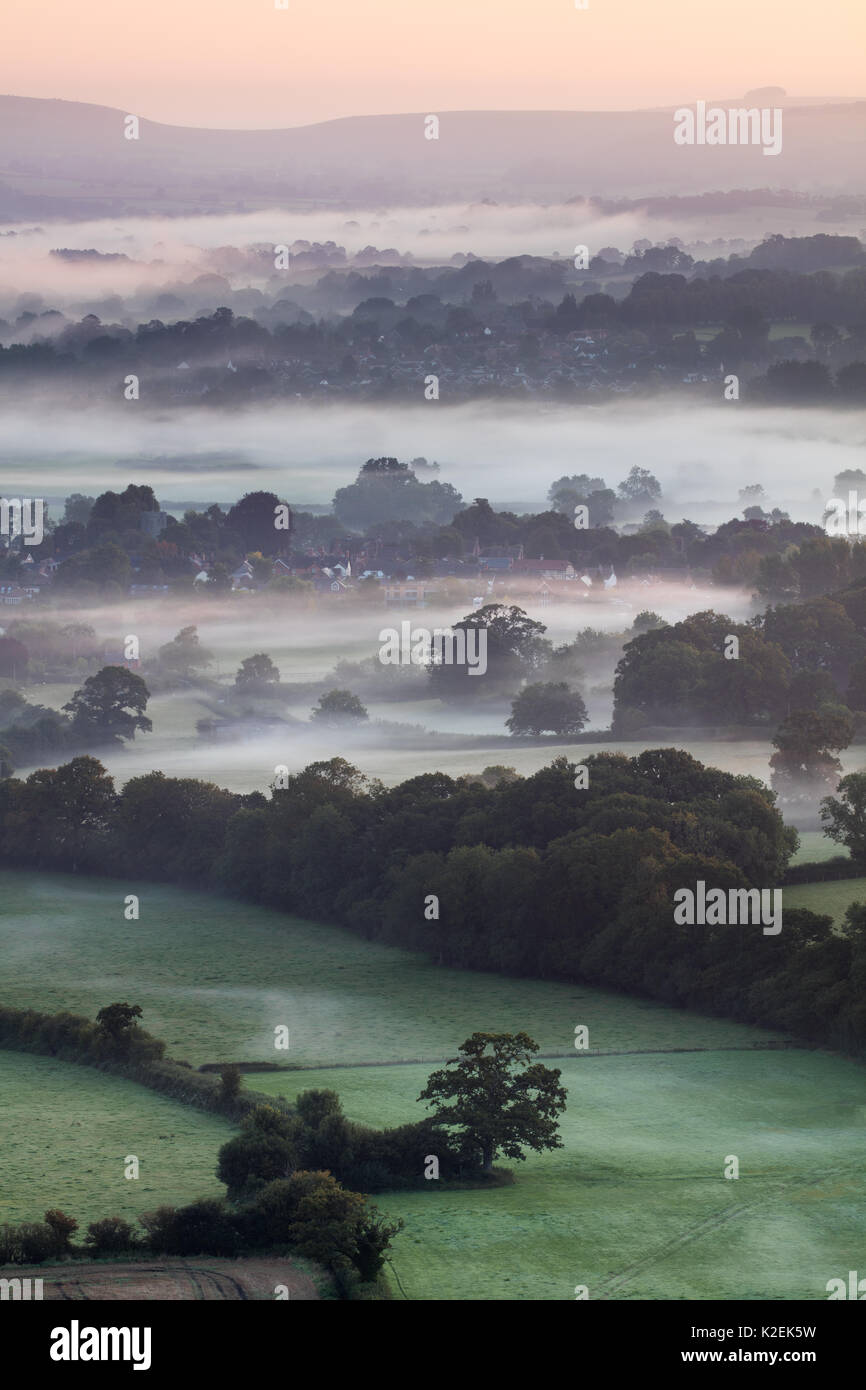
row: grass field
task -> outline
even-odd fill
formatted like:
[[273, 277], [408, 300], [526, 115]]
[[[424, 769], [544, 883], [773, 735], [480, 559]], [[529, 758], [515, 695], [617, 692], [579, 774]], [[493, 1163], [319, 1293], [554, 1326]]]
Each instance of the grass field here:
[[[215, 1176], [217, 1150], [235, 1130], [226, 1121], [171, 1100], [128, 1081], [49, 1058], [0, 1050], [0, 1093], [3, 1099], [2, 1152], [0, 1159], [0, 1221], [40, 1220], [46, 1208], [58, 1207], [78, 1219], [81, 1236], [88, 1222], [104, 1216], [121, 1216], [133, 1222], [139, 1213], [163, 1204], [181, 1204], [201, 1195], [219, 1195], [225, 1191]], [[126, 1179], [123, 1173], [127, 1155], [139, 1158], [139, 1179]]]
[[[143, 1006], [145, 1027], [166, 1041], [170, 1053], [195, 1065], [213, 1061], [262, 1060], [302, 1064], [443, 1058], [474, 1029], [527, 1030], [547, 1053], [572, 1051], [576, 1023], [590, 1027], [590, 1048], [602, 1050], [741, 1045], [772, 1036], [755, 1029], [585, 987], [438, 968], [419, 955], [366, 942], [342, 929], [313, 924], [216, 896], [123, 881], [5, 872], [0, 873], [0, 999], [9, 1005], [53, 1012], [66, 1009], [93, 1017], [103, 1005], [120, 999]], [[122, 914], [125, 894], [140, 895], [140, 921], [127, 923]], [[274, 1029], [281, 1024], [290, 1028], [290, 1051], [274, 1052]]]
[[784, 907], [802, 908], [832, 916], [835, 922], [841, 924], [848, 906], [855, 901], [866, 902], [866, 878], [860, 878], [823, 882], [819, 882], [795, 885], [784, 889]]
[[[570, 1101], [561, 1126], [564, 1148], [514, 1164], [515, 1185], [484, 1191], [437, 1190], [434, 1180], [420, 1192], [378, 1195], [374, 1200], [383, 1211], [407, 1222], [391, 1253], [395, 1293], [413, 1299], [572, 1299], [576, 1284], [587, 1285], [590, 1299], [813, 1299], [826, 1297], [825, 1282], [861, 1262], [866, 1177], [862, 1161], [866, 1106], [866, 1073], [856, 1064], [822, 1053], [797, 1052], [581, 1057], [560, 1062]], [[411, 1066], [271, 1074], [255, 1078], [256, 1087], [291, 1098], [312, 1085], [338, 1090], [349, 1118], [376, 1125], [401, 1123], [425, 1112], [416, 1100], [430, 1068]], [[722, 1173], [729, 1154], [739, 1157], [740, 1177], [727, 1181]]]
[[[748, 1050], [768, 1033], [586, 988], [439, 969], [406, 952], [372, 945], [345, 933], [205, 895], [96, 880], [3, 873], [0, 877], [0, 953], [3, 1002], [88, 1013], [117, 998], [143, 1004], [145, 1025], [168, 1041], [171, 1052], [195, 1062], [251, 1058], [290, 1062], [297, 1070], [249, 1075], [248, 1087], [291, 1099], [303, 1088], [337, 1089], [350, 1118], [377, 1125], [407, 1122], [425, 1113], [415, 1101], [432, 1067], [474, 1030], [527, 1030], [557, 1061], [569, 1090], [562, 1149], [514, 1164], [516, 1183], [491, 1190], [436, 1189], [377, 1196], [377, 1206], [407, 1223], [392, 1252], [394, 1296], [424, 1300], [571, 1300], [576, 1285], [587, 1285], [591, 1299], [824, 1299], [826, 1282], [856, 1267], [862, 1253], [866, 1071], [851, 1061], [823, 1052]], [[33, 1171], [42, 1170], [52, 1199], [79, 1217], [105, 1213], [106, 1182], [127, 1188], [119, 1161], [128, 1153], [163, 1161], [180, 1200], [216, 1188], [212, 1160], [224, 1131], [220, 1123], [107, 1077], [76, 1068], [76, 1114], [72, 1116], [65, 1086], [57, 1098], [22, 1083], [14, 1167], [2, 1166], [8, 1213], [34, 1212]], [[108, 1131], [96, 1106], [107, 1085], [135, 1094], [128, 1117]], [[578, 1056], [572, 1048], [575, 1023], [589, 1024], [591, 1049], [628, 1051], [632, 1055]], [[146, 1192], [142, 1179], [119, 1212], [144, 1210], [164, 1198]], [[143, 911], [138, 924], [122, 919], [123, 895], [139, 890]], [[274, 1054], [271, 1030], [282, 1022], [291, 1028], [290, 1052]], [[26, 1129], [34, 1094], [47, 1117], [44, 1130]], [[181, 1132], [188, 1116], [190, 1139], [172, 1150], [157, 1136]], [[56, 1068], [58, 1064], [11, 1055], [10, 1068]], [[730, 1154], [739, 1158], [740, 1178], [726, 1181], [722, 1170]], [[201, 1132], [201, 1167], [186, 1161]], [[82, 1118], [84, 1148], [75, 1146], [73, 1118]]]
[[792, 857], [790, 863], [793, 865], [808, 862], [823, 862], [835, 857], [848, 857], [848, 852], [845, 847], [831, 840], [820, 830], [806, 831], [802, 829], [799, 833], [800, 844], [797, 851]]

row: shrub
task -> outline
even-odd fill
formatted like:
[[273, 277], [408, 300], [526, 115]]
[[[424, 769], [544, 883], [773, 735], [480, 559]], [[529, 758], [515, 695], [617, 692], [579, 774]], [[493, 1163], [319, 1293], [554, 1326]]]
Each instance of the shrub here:
[[247, 1194], [263, 1184], [289, 1175], [299, 1164], [299, 1141], [303, 1127], [297, 1118], [285, 1114], [270, 1106], [257, 1106], [244, 1117], [241, 1133], [223, 1145], [219, 1151], [217, 1175], [227, 1187], [231, 1197]]
[[362, 1282], [370, 1282], [376, 1278], [383, 1266], [386, 1252], [390, 1245], [392, 1238], [405, 1226], [403, 1220], [399, 1219], [395, 1222], [387, 1222], [379, 1214], [376, 1208], [370, 1208], [367, 1216], [358, 1229], [356, 1237], [356, 1248], [352, 1258]]
[[288, 1178], [268, 1184], [259, 1194], [255, 1205], [267, 1217], [272, 1241], [289, 1244], [300, 1253], [329, 1267], [349, 1264], [356, 1250], [356, 1237], [364, 1217], [365, 1201], [363, 1195], [344, 1190], [329, 1172], [300, 1171]]
[[55, 1234], [50, 1225], [43, 1223], [26, 1222], [15, 1225], [8, 1224], [0, 1227], [0, 1264], [41, 1264], [57, 1253]]
[[148, 1232], [148, 1245], [154, 1253], [178, 1255], [235, 1255], [240, 1245], [239, 1231], [223, 1199], [201, 1199], [182, 1208], [162, 1207], [151, 1213], [142, 1214], [139, 1220]]
[[220, 1081], [221, 1085], [220, 1096], [221, 1100], [230, 1104], [234, 1102], [237, 1097], [242, 1085], [242, 1075], [238, 1066], [234, 1064], [228, 1064], [220, 1070]]
[[311, 1090], [300, 1093], [296, 1100], [297, 1113], [305, 1126], [316, 1130], [328, 1116], [342, 1114], [342, 1107], [339, 1094], [331, 1090]]
[[44, 1213], [44, 1220], [54, 1234], [57, 1253], [63, 1253], [69, 1251], [71, 1237], [78, 1228], [78, 1221], [57, 1209], [50, 1209]]
[[117, 1253], [129, 1250], [136, 1244], [134, 1227], [124, 1219], [114, 1216], [100, 1219], [88, 1225], [84, 1243], [92, 1253]]
[[139, 1215], [139, 1222], [146, 1232], [145, 1243], [153, 1253], [168, 1253], [168, 1248], [166, 1242], [171, 1242], [175, 1212], [175, 1208], [166, 1205], [157, 1208]]

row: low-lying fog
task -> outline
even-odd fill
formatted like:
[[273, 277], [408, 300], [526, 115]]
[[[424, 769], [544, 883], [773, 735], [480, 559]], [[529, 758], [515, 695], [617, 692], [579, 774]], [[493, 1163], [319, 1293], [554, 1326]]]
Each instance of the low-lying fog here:
[[[504, 722], [511, 710], [508, 700], [444, 704], [432, 696], [421, 671], [401, 699], [365, 699], [371, 723], [357, 730], [328, 730], [307, 722], [318, 694], [294, 691], [273, 702], [273, 714], [288, 722], [260, 736], [233, 741], [229, 730], [212, 741], [198, 735], [196, 721], [220, 714], [221, 690], [190, 689], [152, 695], [147, 711], [155, 726], [151, 734], [139, 734], [133, 745], [102, 758], [119, 782], [155, 768], [174, 776], [197, 776], [241, 792], [267, 788], [281, 764], [295, 772], [311, 761], [345, 755], [370, 776], [394, 783], [420, 772], [441, 769], [455, 776], [503, 762], [527, 774], [564, 750], [589, 752], [587, 745], [545, 743], [533, 748], [509, 740]], [[378, 606], [352, 607], [325, 600], [319, 609], [266, 605], [259, 596], [239, 595], [232, 599], [178, 603], [146, 600], [57, 611], [52, 617], [90, 623], [109, 648], [118, 648], [129, 635], [138, 637], [145, 679], [148, 663], [184, 624], [196, 623], [201, 643], [215, 658], [206, 675], [228, 689], [243, 658], [264, 651], [275, 661], [285, 685], [326, 680], [338, 661], [356, 662], [378, 655], [381, 631], [408, 619], [413, 626], [446, 627], [468, 612], [468, 604], [407, 612]], [[609, 592], [549, 607], [504, 590], [495, 600], [519, 601], [531, 617], [547, 625], [546, 637], [556, 645], [571, 641], [585, 627], [626, 634], [640, 608], [651, 608], [670, 622], [711, 605], [741, 621], [752, 611], [749, 594], [661, 584], [628, 590], [628, 599]], [[590, 715], [589, 729], [607, 727], [611, 718], [614, 654], [587, 662], [582, 686]], [[711, 762], [767, 776], [768, 744], [758, 742], [744, 745], [712, 744]], [[60, 709], [79, 682], [25, 686], [28, 701]], [[326, 686], [353, 685], [352, 679], [329, 680]]]
[[866, 421], [864, 411], [753, 409], [733, 400], [713, 408], [631, 401], [596, 407], [490, 403], [447, 406], [442, 400], [402, 406], [292, 404], [248, 408], [231, 413], [203, 410], [148, 413], [142, 402], [123, 402], [114, 411], [95, 406], [63, 411], [46, 395], [6, 409], [0, 421], [0, 496], [40, 495], [55, 503], [52, 515], [59, 519], [66, 494], [121, 490], [130, 482], [151, 484], [164, 505], [234, 501], [248, 490], [272, 490], [297, 507], [329, 504], [336, 489], [352, 482], [365, 459], [385, 455], [407, 460], [422, 455], [441, 464], [440, 481], [453, 483], [468, 504], [475, 496], [486, 496], [494, 507], [527, 511], [544, 509], [549, 485], [565, 473], [600, 475], [614, 488], [635, 464], [653, 471], [665, 490], [661, 507], [667, 519], [717, 524], [738, 514], [738, 489], [757, 482], [765, 486], [770, 506], [782, 507], [795, 519], [819, 524], [837, 472], [862, 466]]
[[[195, 724], [209, 709], [191, 695], [156, 696], [147, 707], [155, 725], [153, 734], [139, 734], [134, 743], [121, 751], [98, 755], [120, 786], [130, 778], [158, 769], [173, 777], [198, 777], [236, 792], [267, 791], [280, 767], [296, 773], [311, 762], [344, 756], [366, 775], [391, 785], [423, 773], [442, 771], [454, 777], [479, 772], [493, 764], [504, 764], [527, 776], [563, 753], [578, 764], [591, 754], [605, 749], [633, 756], [648, 747], [683, 747], [703, 763], [735, 773], [756, 776], [769, 785], [771, 744], [760, 737], [712, 740], [686, 728], [670, 738], [655, 737], [616, 742], [553, 740], [532, 746], [502, 738], [486, 739], [470, 714], [462, 722], [461, 732], [477, 734], [473, 745], [426, 738], [421, 734], [411, 744], [395, 744], [392, 732], [373, 723], [363, 730], [348, 732], [294, 726], [240, 742], [206, 742], [196, 735]], [[435, 702], [407, 706], [370, 703], [371, 718], [425, 723], [428, 728], [444, 729], [462, 721], [442, 718]], [[840, 753], [844, 773], [864, 770], [863, 746], [854, 746]], [[68, 698], [72, 685], [50, 688], [50, 693]], [[38, 689], [27, 692], [31, 699], [39, 699]], [[21, 768], [16, 775], [25, 776], [31, 769]]]
[[[420, 264], [446, 264], [455, 254], [497, 259], [523, 255], [573, 258], [575, 245], [587, 245], [592, 256], [608, 246], [628, 253], [637, 239], [661, 245], [676, 234], [698, 258], [705, 259], [756, 244], [769, 234], [806, 235], [821, 231], [849, 231], [816, 218], [821, 208], [744, 207], [712, 216], [650, 216], [643, 207], [603, 216], [595, 206], [577, 199], [565, 205], [480, 203], [401, 208], [291, 211], [276, 209], [244, 214], [162, 218], [158, 217], [49, 222], [41, 225], [6, 224], [0, 231], [17, 233], [0, 240], [0, 301], [6, 298], [10, 288], [47, 297], [44, 307], [65, 308], [95, 294], [133, 296], [211, 271], [228, 275], [235, 288], [272, 279], [273, 263], [264, 262], [256, 276], [238, 253], [245, 248], [288, 245], [301, 241], [341, 246], [349, 259], [371, 247], [410, 256]], [[71, 265], [49, 254], [59, 247], [124, 255], [129, 260]], [[304, 282], [318, 280], [325, 266], [302, 275]], [[293, 276], [286, 275], [288, 297]]]
[[[441, 771], [453, 777], [482, 772], [488, 765], [504, 764], [527, 776], [563, 753], [578, 764], [590, 754], [604, 749], [634, 756], [645, 748], [665, 746], [684, 747], [703, 763], [736, 773], [748, 774], [769, 782], [769, 756], [773, 751], [768, 742], [754, 741], [721, 742], [691, 738], [685, 730], [681, 737], [647, 739], [616, 743], [555, 741], [535, 747], [490, 743], [489, 747], [432, 748], [419, 739], [416, 748], [394, 747], [385, 733], [372, 728], [365, 734], [322, 733], [311, 729], [299, 736], [295, 731], [285, 737], [267, 736], [235, 744], [207, 745], [195, 739], [194, 718], [205, 711], [190, 708], [167, 718], [164, 701], [156, 701], [150, 711], [154, 716], [155, 734], [138, 736], [132, 748], [99, 756], [120, 786], [132, 777], [158, 769], [173, 777], [196, 777], [237, 792], [266, 791], [281, 766], [296, 773], [312, 762], [343, 756], [366, 775], [392, 785], [420, 774]], [[845, 772], [863, 769], [862, 749], [841, 755]], [[31, 769], [19, 769], [17, 776], [26, 776]]]

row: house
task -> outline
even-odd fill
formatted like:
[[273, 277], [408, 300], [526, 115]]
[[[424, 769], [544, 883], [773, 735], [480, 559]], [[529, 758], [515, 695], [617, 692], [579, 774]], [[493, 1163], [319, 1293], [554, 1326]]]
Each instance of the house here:
[[244, 560], [238, 568], [231, 573], [232, 589], [235, 590], [242, 588], [255, 588], [253, 568], [249, 561]]
[[585, 601], [588, 597], [589, 590], [584, 584], [576, 584], [568, 580], [544, 579], [540, 585], [532, 591], [532, 596], [541, 607], [546, 607], [556, 602], [563, 602]]
[[430, 601], [438, 595], [439, 591], [438, 587], [423, 580], [413, 580], [411, 577], [404, 581], [390, 581], [383, 586], [384, 600], [386, 605], [398, 604], [402, 606], [417, 607], [426, 607]]
[[327, 575], [323, 570], [312, 581], [316, 592], [320, 594], [329, 595], [342, 599], [352, 592], [352, 586], [343, 579], [333, 575]]
[[472, 553], [477, 557], [479, 566], [482, 571], [487, 570], [504, 571], [513, 569], [516, 564], [523, 561], [524, 555], [524, 548], [522, 544], [507, 546], [501, 546], [494, 550], [481, 552], [477, 539]]
[[514, 562], [513, 573], [517, 575], [540, 575], [545, 578], [550, 579], [573, 580], [576, 576], [576, 572], [570, 562], [566, 560], [555, 560], [541, 558]]

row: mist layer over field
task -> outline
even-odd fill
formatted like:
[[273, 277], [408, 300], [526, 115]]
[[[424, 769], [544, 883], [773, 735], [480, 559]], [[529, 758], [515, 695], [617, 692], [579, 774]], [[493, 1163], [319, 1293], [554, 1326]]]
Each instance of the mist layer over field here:
[[719, 524], [740, 512], [739, 488], [761, 482], [771, 503], [789, 512], [793, 519], [820, 523], [837, 472], [862, 465], [866, 428], [863, 412], [836, 413], [826, 410], [750, 410], [739, 402], [720, 402], [718, 409], [636, 402], [591, 407], [420, 402], [418, 406], [279, 405], [226, 412], [184, 409], [149, 414], [142, 402], [120, 402], [115, 410], [84, 404], [74, 410], [61, 409], [45, 395], [5, 409], [0, 424], [0, 496], [35, 495], [51, 499], [55, 520], [63, 513], [58, 502], [69, 493], [123, 489], [128, 482], [151, 484], [164, 505], [234, 501], [246, 491], [271, 489], [296, 506], [329, 504], [336, 489], [352, 482], [365, 459], [386, 455], [406, 460], [422, 455], [441, 464], [440, 480], [454, 485], [468, 504], [476, 496], [486, 496], [494, 507], [533, 511], [545, 509], [549, 485], [561, 475], [586, 472], [616, 486], [635, 464], [653, 471], [663, 486], [662, 509], [667, 519]]
[[[475, 1027], [514, 1031], [524, 1027], [546, 1052], [573, 1052], [575, 1021], [589, 1025], [592, 1047], [604, 1050], [748, 1047], [786, 1034], [687, 1012], [593, 988], [438, 967], [419, 954], [367, 941], [341, 928], [314, 923], [219, 896], [124, 880], [53, 874], [34, 879], [28, 873], [0, 870], [0, 947], [6, 967], [5, 1004], [53, 1013], [63, 1009], [93, 1017], [106, 1000], [130, 997], [143, 1007], [142, 1026], [166, 1041], [169, 1054], [196, 1064], [231, 1061], [262, 1061], [306, 1065], [444, 1058]], [[123, 897], [132, 891], [140, 896], [140, 920], [131, 924], [123, 918]], [[282, 1023], [290, 1028], [289, 1054], [274, 1052], [274, 1027]]]
[[[226, 274], [234, 288], [274, 282], [273, 247], [304, 241], [343, 248], [348, 260], [367, 252], [362, 264], [395, 264], [402, 256], [419, 264], [446, 264], [456, 255], [495, 259], [527, 255], [572, 260], [576, 244], [586, 245], [592, 255], [609, 246], [627, 253], [639, 238], [662, 244], [674, 234], [701, 256], [725, 255], [731, 249], [754, 245], [772, 232], [802, 235], [828, 230], [827, 216], [817, 217], [821, 207], [742, 206], [712, 217], [682, 211], [654, 217], [643, 207], [603, 215], [597, 206], [578, 198], [566, 203], [459, 202], [423, 207], [388, 206], [375, 210], [348, 206], [289, 211], [283, 208], [210, 216], [100, 218], [88, 221], [56, 220], [32, 225], [6, 224], [1, 230], [16, 233], [0, 242], [0, 304], [13, 292], [52, 296], [52, 307], [70, 308], [89, 295], [135, 296], [163, 288], [172, 290], [204, 273]], [[69, 264], [49, 253], [60, 248], [96, 250], [103, 255], [121, 255], [124, 260]], [[324, 273], [324, 264], [306, 269], [300, 264], [284, 277], [289, 291], [292, 283], [312, 283]], [[246, 255], [255, 247], [272, 253], [257, 263]]]
[[[152, 693], [147, 712], [155, 727], [121, 749], [98, 753], [119, 783], [156, 768], [174, 776], [196, 776], [240, 792], [268, 788], [280, 766], [295, 772], [311, 762], [341, 755], [350, 758], [365, 774], [392, 783], [436, 768], [457, 776], [503, 761], [527, 775], [563, 751], [578, 759], [606, 745], [548, 739], [533, 745], [509, 738], [505, 723], [512, 709], [508, 698], [445, 703], [433, 696], [423, 668], [399, 672], [382, 666], [382, 677], [394, 677], [395, 698], [365, 698], [370, 723], [337, 731], [309, 721], [320, 690], [354, 685], [351, 676], [334, 672], [338, 662], [376, 659], [388, 628], [447, 628], [468, 612], [468, 601], [412, 611], [324, 600], [314, 609], [299, 602], [269, 603], [260, 595], [241, 593], [215, 602], [202, 598], [179, 602], [143, 599], [59, 610], [55, 619], [89, 623], [110, 648], [119, 650], [129, 636], [137, 636], [146, 680], [148, 664], [183, 625], [196, 624], [202, 645], [214, 656], [207, 686]], [[629, 598], [595, 595], [583, 598], [583, 585], [575, 585], [575, 601], [546, 607], [535, 597], [496, 591], [496, 602], [516, 602], [547, 628], [546, 637], [556, 645], [571, 642], [584, 627], [622, 634], [624, 641], [639, 608], [650, 607], [671, 623], [714, 603], [738, 622], [751, 612], [750, 595], [736, 590], [719, 591], [669, 583], [628, 588]], [[244, 658], [265, 651], [277, 665], [285, 690], [267, 704], [257, 703], [253, 724], [206, 738], [196, 730], [198, 720], [227, 715], [234, 675]], [[694, 753], [722, 767], [768, 776], [768, 742], [709, 743], [703, 738]], [[592, 728], [606, 729], [611, 721], [613, 656], [587, 667], [582, 681]], [[29, 702], [62, 709], [80, 681], [25, 686]], [[618, 746], [631, 753], [666, 741], [657, 738]], [[261, 714], [279, 721], [262, 730]], [[296, 688], [306, 683], [320, 683], [309, 691]]]

